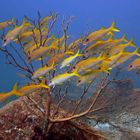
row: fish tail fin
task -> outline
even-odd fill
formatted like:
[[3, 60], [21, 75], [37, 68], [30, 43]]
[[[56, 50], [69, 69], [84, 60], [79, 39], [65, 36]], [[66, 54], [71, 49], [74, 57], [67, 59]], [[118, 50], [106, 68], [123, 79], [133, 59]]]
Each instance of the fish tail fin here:
[[120, 32], [120, 30], [115, 27], [115, 22], [112, 22], [112, 23], [109, 29], [111, 30], [109, 31]]
[[42, 87], [46, 89], [49, 89], [49, 86], [44, 84], [41, 84], [41, 88]]
[[79, 49], [76, 54], [76, 56], [83, 56], [83, 54], [80, 54], [80, 49]]
[[17, 88], [17, 83], [16, 83], [13, 88], [12, 91], [8, 92], [9, 93], [4, 93], [0, 94], [0, 101], [4, 101], [8, 98], [13, 95], [17, 95], [16, 92], [17, 94], [16, 88], [17, 90], [16, 86]]
[[11, 93], [12, 94], [17, 96], [21, 96], [22, 94], [17, 91], [18, 85], [18, 83], [14, 83], [16, 84], [14, 85], [12, 90]]
[[104, 70], [104, 72], [110, 74], [110, 70], [113, 68], [109, 67], [108, 69]]
[[24, 18], [22, 22], [22, 25], [25, 26], [32, 26], [30, 22], [26, 22], [26, 18]]
[[42, 79], [41, 83], [40, 84], [41, 87], [47, 89], [49, 89], [49, 87], [50, 86], [46, 85], [46, 79]]
[[133, 53], [137, 55], [138, 56], [140, 56], [139, 49], [137, 47], [136, 49]]
[[58, 65], [54, 62], [56, 61], [53, 61], [51, 67], [55, 69], [55, 67]]
[[17, 24], [14, 18], [15, 17], [12, 17], [11, 22], [15, 28], [16, 26], [17, 28]]
[[13, 89], [14, 91], [17, 90], [18, 86], [18, 83], [14, 83], [16, 84], [13, 86]]
[[134, 43], [134, 39], [133, 38], [128, 42], [129, 46], [135, 47], [136, 49], [136, 45]]
[[11, 20], [12, 24], [16, 25], [14, 24], [16, 24], [14, 20], [14, 18], [13, 16]]
[[75, 69], [73, 73], [75, 76], [80, 77], [80, 75], [78, 73], [78, 69]]
[[127, 42], [129, 41], [126, 39], [126, 35], [125, 33], [122, 37], [122, 41]]

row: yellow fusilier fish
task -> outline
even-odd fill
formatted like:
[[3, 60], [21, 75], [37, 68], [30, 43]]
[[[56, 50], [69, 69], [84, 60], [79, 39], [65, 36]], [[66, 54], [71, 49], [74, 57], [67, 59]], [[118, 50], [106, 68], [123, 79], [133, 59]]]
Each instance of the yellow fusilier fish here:
[[107, 50], [107, 55], [110, 56], [114, 54], [116, 54], [122, 51], [127, 47], [135, 47], [136, 49], [136, 45], [133, 43], [133, 39], [130, 40], [130, 41], [125, 44], [119, 44], [114, 46]]
[[129, 70], [140, 68], [140, 58], [138, 58], [136, 59], [130, 63], [128, 67], [128, 71], [131, 71]]
[[[34, 41], [33, 43], [29, 43], [27, 48], [27, 45], [24, 49], [24, 50], [26, 53], [30, 53], [30, 54], [34, 51], [40, 48], [41, 46], [40, 47], [40, 42], [37, 43], [37, 45]], [[31, 46], [29, 46], [29, 44], [34, 44]], [[38, 39], [38, 41], [39, 41], [39, 40]]]
[[84, 54], [89, 53], [93, 53], [94, 50], [95, 53], [99, 53], [99, 51], [104, 51], [104, 49], [108, 49], [114, 46], [118, 45], [123, 42], [129, 42], [126, 40], [126, 36], [125, 35], [120, 38], [118, 39], [112, 39], [112, 35], [108, 40], [104, 40], [98, 41], [94, 44], [93, 44], [85, 49]]
[[[25, 31], [18, 36], [24, 41], [29, 37], [33, 37], [32, 38], [34, 37], [37, 41], [38, 39], [39, 41], [42, 34], [42, 39], [44, 39], [46, 34], [48, 30], [48, 29], [44, 27], [41, 29], [41, 33], [39, 29], [35, 28], [31, 30], [27, 31]], [[33, 39], [33, 41], [34, 41], [34, 40]], [[36, 42], [35, 41], [35, 43], [36, 43]]]
[[[42, 47], [42, 44], [43, 46], [48, 46], [49, 47], [49, 44], [50, 44], [51, 38], [48, 38], [47, 40], [46, 39], [42, 38], [42, 43], [39, 37], [40, 37], [40, 35], [39, 36], [36, 36], [36, 42], [34, 40], [31, 40], [31, 42], [29, 42], [28, 44], [24, 45], [24, 50], [27, 54], [30, 53], [31, 54], [32, 52], [35, 51], [36, 49], [39, 49], [40, 47]], [[43, 44], [44, 41], [46, 42]], [[51, 46], [54, 46], [54, 45], [51, 45]], [[45, 33], [46, 34], [46, 33]], [[45, 40], [46, 40], [46, 41]]]
[[46, 53], [51, 50], [54, 49], [54, 50], [58, 50], [59, 48], [56, 46], [52, 46], [46, 47], [44, 46], [32, 52], [28, 57], [28, 61], [29, 63], [34, 60], [39, 58], [42, 57], [46, 56]]
[[0, 93], [0, 101], [4, 101], [5, 100], [11, 96], [14, 95], [19, 96], [19, 93], [17, 93], [17, 89], [18, 83], [16, 83], [13, 87], [13, 88], [10, 92], [4, 93]]
[[[98, 69], [104, 69], [105, 70], [112, 69], [112, 65], [116, 63], [124, 52], [122, 51], [117, 54], [113, 55], [108, 58], [108, 61], [101, 61], [103, 62], [97, 65]], [[105, 56], [107, 55], [105, 54], [104, 54]]]
[[32, 79], [38, 78], [44, 75], [54, 69], [55, 69], [55, 65], [56, 67], [55, 63], [51, 63], [53, 64], [50, 66], [46, 66], [46, 65], [36, 70], [33, 74]]
[[[32, 34], [33, 36], [33, 32], [31, 31], [26, 31], [20, 34], [19, 35], [19, 40], [22, 42], [27, 41], [29, 37], [31, 37]], [[16, 41], [14, 42], [18, 43], [18, 38], [16, 38], [12, 41]]]
[[7, 45], [17, 37], [20, 33], [26, 29], [26, 27], [28, 27], [32, 25], [28, 22], [27, 24], [24, 19], [21, 25], [16, 27], [12, 30], [9, 31], [5, 37], [3, 41], [3, 46], [6, 46]]
[[42, 88], [49, 89], [49, 86], [45, 84], [42, 83], [38, 84], [34, 84], [26, 85], [18, 89], [17, 90], [17, 85], [19, 84], [16, 83], [11, 91], [7, 93], [0, 93], [0, 100], [2, 100], [2, 101], [13, 95], [19, 96], [23, 96], [24, 95], [32, 92], [38, 89]]
[[100, 49], [111, 41], [113, 40], [109, 38], [108, 40], [102, 40], [98, 41], [91, 45], [86, 48], [85, 47], [84, 54], [87, 53], [91, 53], [93, 51], [97, 51], [95, 50]]
[[5, 21], [0, 23], [0, 29], [3, 29], [13, 24], [14, 24], [14, 19], [13, 17], [11, 21]]
[[114, 32], [119, 32], [119, 29], [115, 28], [115, 22], [113, 22], [111, 26], [109, 28], [105, 29], [103, 28], [94, 32], [90, 33], [83, 41], [83, 45], [86, 45], [94, 41], [96, 41], [100, 39], [109, 33]]
[[75, 76], [79, 77], [80, 75], [75, 71], [76, 72], [69, 73], [65, 72], [67, 73], [60, 74], [56, 76], [52, 79], [51, 78], [51, 83], [50, 81], [49, 86], [53, 86], [54, 88], [55, 85], [59, 85], [66, 81]]
[[100, 63], [104, 60], [107, 59], [101, 55], [97, 56], [99, 57], [92, 57], [85, 60], [83, 60], [77, 63], [73, 68], [74, 70], [77, 69], [79, 73], [80, 72], [81, 72], [87, 69], [91, 68]]
[[112, 68], [116, 67], [121, 64], [125, 62], [131, 58], [135, 55], [140, 56], [140, 54], [138, 52], [138, 48], [133, 52], [123, 52], [119, 59], [117, 60], [115, 64], [112, 65]]
[[106, 70], [99, 69], [101, 70], [97, 69], [91, 69], [87, 71], [85, 71], [87, 72], [83, 74], [78, 78], [77, 85], [78, 86], [82, 84], [89, 83], [90, 82], [95, 78], [99, 77], [101, 73], [105, 72], [108, 73], [110, 73]]
[[50, 58], [47, 63], [48, 63], [48, 65], [52, 64], [54, 62], [56, 64], [57, 64], [61, 61], [62, 61], [63, 58], [68, 55], [72, 55], [74, 53], [70, 51], [66, 51], [68, 52], [60, 53]]
[[38, 89], [42, 88], [49, 89], [49, 86], [45, 84], [42, 82], [43, 83], [35, 84], [26, 85], [17, 90], [17, 92], [19, 95], [20, 96], [28, 94]]
[[82, 56], [82, 54], [79, 54], [80, 50], [78, 50], [78, 52], [76, 54], [65, 59], [63, 60], [65, 61], [62, 61], [60, 69], [61, 68], [62, 68], [66, 66], [69, 66], [71, 62], [72, 63], [78, 56]]

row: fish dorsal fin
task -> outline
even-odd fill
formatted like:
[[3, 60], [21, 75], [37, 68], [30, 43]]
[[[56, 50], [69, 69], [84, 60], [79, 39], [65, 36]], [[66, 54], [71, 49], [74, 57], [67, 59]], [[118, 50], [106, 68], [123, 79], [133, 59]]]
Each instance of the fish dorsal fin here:
[[126, 40], [126, 34], [124, 34], [121, 39], [123, 40], [121, 41], [128, 42], [127, 38]]
[[135, 54], [138, 56], [140, 56], [139, 49], [140, 48], [136, 48], [134, 52], [132, 53]]
[[136, 46], [133, 41], [134, 41], [133, 37], [128, 43], [128, 45], [136, 48]]
[[18, 87], [18, 83], [19, 82], [15, 83], [13, 87], [13, 91], [16, 91]]
[[119, 32], [121, 31], [115, 27], [115, 21], [113, 21], [110, 27], [109, 26], [110, 31]]

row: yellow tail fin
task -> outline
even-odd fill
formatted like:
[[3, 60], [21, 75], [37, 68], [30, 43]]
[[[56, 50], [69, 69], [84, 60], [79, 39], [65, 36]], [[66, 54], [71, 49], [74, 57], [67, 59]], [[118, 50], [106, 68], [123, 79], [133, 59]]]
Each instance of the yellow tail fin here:
[[24, 18], [22, 22], [22, 25], [25, 26], [32, 26], [30, 22], [26, 22], [26, 18]]
[[73, 73], [75, 76], [80, 77], [80, 75], [78, 73], [78, 69], [75, 69]]
[[43, 79], [42, 80], [40, 84], [41, 87], [44, 88], [49, 89], [49, 87], [50, 86], [46, 85], [46, 79], [45, 78]]
[[14, 18], [13, 16], [11, 21], [14, 26], [16, 24], [14, 20]]
[[16, 91], [18, 87], [18, 83], [15, 83], [14, 87], [13, 85], [13, 91]]
[[138, 56], [140, 56], [139, 49], [140, 48], [136, 48], [136, 49], [133, 53], [137, 55]]
[[128, 43], [128, 45], [136, 48], [136, 45], [133, 43], [134, 39], [132, 38]]
[[21, 96], [22, 96], [22, 93], [21, 93], [17, 91], [18, 87], [18, 83], [14, 83], [16, 84], [14, 85], [12, 90], [11, 93], [12, 95]]
[[109, 29], [112, 31], [116, 32], [120, 32], [120, 30], [115, 27], [115, 22], [112, 22], [112, 24]]
[[54, 62], [56, 61], [53, 61], [51, 67], [55, 69], [55, 67], [58, 65]]
[[83, 56], [83, 54], [80, 54], [80, 49], [79, 49], [76, 54], [76, 56]]
[[13, 95], [16, 95], [17, 83], [13, 86], [13, 87], [12, 91], [11, 91], [7, 93], [0, 93], [0, 101], [4, 101], [9, 97]]
[[129, 42], [128, 41], [126, 38], [126, 34], [124, 34], [121, 39], [125, 42]]

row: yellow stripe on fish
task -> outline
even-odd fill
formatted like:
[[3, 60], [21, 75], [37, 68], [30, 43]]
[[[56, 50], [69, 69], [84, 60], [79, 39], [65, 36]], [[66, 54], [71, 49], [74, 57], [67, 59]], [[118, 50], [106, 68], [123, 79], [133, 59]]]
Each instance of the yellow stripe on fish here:
[[91, 33], [83, 40], [83, 45], [86, 45], [93, 42], [94, 41], [96, 41], [100, 39], [106, 35], [110, 32], [119, 32], [119, 28], [118, 30], [115, 26], [115, 22], [114, 21], [110, 27], [106, 29], [102, 28], [101, 29]]
[[69, 73], [68, 74], [67, 72], [62, 74], [56, 75], [53, 79], [52, 77], [50, 84], [49, 82], [49, 86], [52, 86], [59, 85], [68, 80], [72, 77], [75, 76], [79, 77], [80, 76], [77, 72], [76, 70], [75, 72]]
[[79, 54], [80, 50], [78, 50], [78, 52], [74, 55], [67, 58], [62, 61], [60, 69], [61, 68], [71, 65], [69, 64], [71, 63], [79, 56], [84, 56], [81, 54]]
[[28, 22], [27, 24], [25, 21], [25, 19], [24, 19], [21, 25], [14, 28], [14, 29], [9, 31], [6, 35], [3, 40], [3, 46], [6, 46], [7, 45], [15, 39], [20, 33], [26, 29], [26, 27], [28, 27], [32, 25]]
[[50, 71], [56, 68], [54, 67], [56, 66], [54, 62], [53, 62], [51, 66], [46, 66], [46, 65], [36, 70], [33, 74], [32, 79], [39, 78], [39, 77], [44, 75]]

